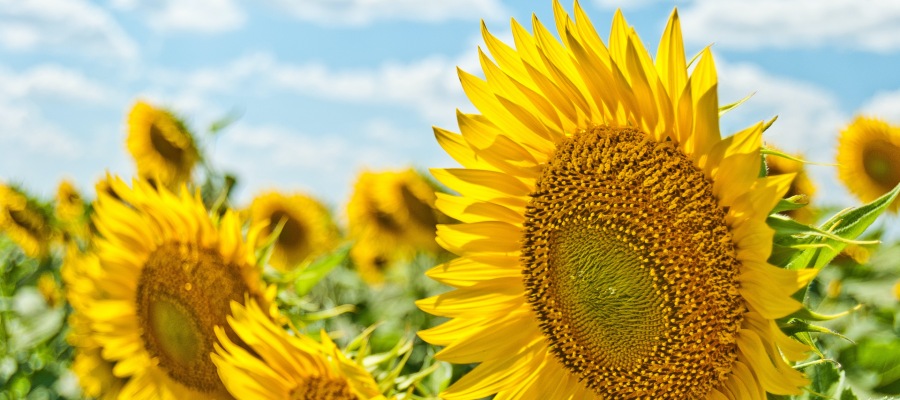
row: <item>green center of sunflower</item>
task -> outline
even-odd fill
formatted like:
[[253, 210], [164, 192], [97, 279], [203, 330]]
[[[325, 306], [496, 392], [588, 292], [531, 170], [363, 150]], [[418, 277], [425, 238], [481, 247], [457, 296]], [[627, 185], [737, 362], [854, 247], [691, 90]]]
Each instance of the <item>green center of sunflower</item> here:
[[290, 400], [357, 400], [358, 398], [352, 391], [346, 379], [325, 377], [309, 377], [301, 379], [297, 387], [292, 390]]
[[157, 126], [157, 122], [150, 125], [150, 136], [151, 144], [156, 151], [165, 159], [175, 164], [180, 164], [184, 157], [185, 153], [183, 149], [170, 141], [160, 127]]
[[230, 304], [231, 300], [242, 301], [249, 288], [242, 276], [239, 266], [225, 262], [218, 252], [186, 244], [170, 242], [162, 245], [149, 255], [141, 274], [136, 291], [137, 314], [142, 330], [142, 336], [148, 353], [159, 360], [159, 365], [171, 378], [192, 389], [208, 393], [224, 390], [209, 355], [214, 349], [215, 337], [214, 326], [223, 326], [229, 336], [235, 336], [225, 318], [230, 314]]
[[538, 317], [543, 332], [558, 360], [597, 393], [612, 398], [648, 397], [659, 398], [702, 398], [726, 379], [736, 358], [735, 338], [745, 309], [736, 283], [739, 267], [730, 233], [707, 177], [682, 153], [670, 143], [658, 143], [634, 129], [599, 126], [578, 133], [558, 144], [557, 151], [542, 171], [525, 214], [522, 263], [527, 296]]
[[900, 148], [893, 144], [882, 140], [878, 140], [867, 144], [863, 151], [863, 162], [865, 171], [868, 176], [886, 191], [891, 189], [900, 182]]

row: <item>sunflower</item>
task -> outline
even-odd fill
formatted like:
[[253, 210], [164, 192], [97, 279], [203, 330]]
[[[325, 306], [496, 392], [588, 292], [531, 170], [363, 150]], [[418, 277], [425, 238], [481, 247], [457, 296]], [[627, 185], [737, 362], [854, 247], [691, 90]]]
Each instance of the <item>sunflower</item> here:
[[[837, 152], [838, 176], [849, 189], [853, 193], [863, 202], [871, 202], [900, 184], [900, 127], [890, 125], [884, 121], [876, 118], [858, 117], [841, 132]], [[895, 200], [889, 207], [889, 211], [897, 212], [900, 208], [900, 200]]]
[[99, 258], [93, 253], [82, 253], [70, 247], [61, 269], [61, 275], [65, 284], [67, 298], [73, 310], [69, 318], [69, 333], [66, 340], [76, 349], [71, 368], [78, 378], [83, 393], [86, 397], [107, 400], [116, 399], [127, 381], [126, 379], [115, 376], [113, 372], [114, 363], [103, 358], [101, 354], [102, 349], [94, 336], [92, 322], [85, 314], [89, 310], [99, 301], [109, 297], [103, 285], [94, 280], [100, 272]]
[[17, 188], [0, 183], [0, 232], [6, 233], [13, 241], [19, 245], [25, 254], [31, 257], [42, 257], [47, 254], [50, 240], [53, 235], [50, 218], [46, 211]]
[[673, 11], [654, 61], [619, 11], [614, 16], [609, 47], [605, 46], [576, 1], [573, 21], [555, 0], [554, 14], [560, 42], [535, 18], [532, 35], [513, 20], [514, 49], [482, 29], [492, 60], [479, 51], [486, 80], [460, 71], [461, 85], [481, 114], [458, 114], [461, 135], [435, 127], [438, 143], [465, 168], [432, 170], [437, 179], [461, 195], [438, 198], [436, 207], [461, 224], [438, 225], [438, 243], [460, 257], [430, 270], [427, 275], [456, 289], [416, 302], [423, 311], [453, 319], [419, 334], [428, 343], [445, 346], [435, 357], [452, 363], [481, 363], [441, 394], [444, 399], [484, 398], [525, 399], [649, 398], [766, 399], [765, 393], [796, 394], [809, 381], [787, 361], [805, 359], [808, 347], [782, 333], [775, 322], [803, 306], [790, 296], [808, 283], [813, 272], [788, 271], [768, 264], [774, 232], [766, 224], [766, 217], [789, 187], [794, 175], [759, 177], [762, 122], [723, 139], [719, 132], [716, 72], [710, 50], [705, 48], [688, 76], [678, 15]]
[[55, 211], [58, 218], [62, 221], [78, 221], [84, 215], [85, 207], [82, 197], [70, 180], [62, 180], [59, 185], [57, 191]]
[[[95, 224], [99, 235], [92, 243], [99, 257], [100, 269], [91, 279], [108, 294], [84, 311], [94, 331], [92, 336], [102, 348], [101, 357], [114, 363], [114, 376], [128, 379], [120, 395], [129, 398], [229, 398], [227, 393], [210, 358], [216, 338], [213, 327], [225, 325], [231, 301], [243, 301], [246, 295], [266, 304], [275, 293], [261, 289], [253, 248], [243, 241], [240, 218], [230, 210], [215, 220], [211, 218], [198, 195], [192, 195], [184, 188], [179, 196], [162, 187], [154, 188], [146, 181], [136, 180], [131, 188], [115, 177], [110, 183], [119, 200], [106, 193], [98, 193], [95, 216]], [[248, 241], [254, 243], [259, 230], [250, 230]], [[233, 335], [233, 331], [227, 327], [226, 334]]]
[[304, 260], [318, 255], [332, 248], [337, 242], [339, 238], [337, 227], [326, 207], [314, 198], [299, 193], [289, 195], [273, 191], [258, 195], [252, 202], [249, 211], [252, 226], [262, 224], [266, 225], [260, 237], [258, 245], [266, 241], [279, 224], [283, 224], [274, 245], [272, 256], [269, 263], [282, 271], [291, 269]]
[[[816, 194], [816, 187], [806, 172], [802, 162], [783, 157], [776, 155], [767, 155], [765, 159], [768, 173], [768, 175], [794, 174], [794, 177], [785, 196], [788, 197], [799, 195], [805, 195], [810, 199]], [[809, 224], [815, 222], [815, 212], [808, 205], [802, 208], [785, 212], [784, 214], [800, 222]], [[799, 155], [791, 155], [798, 160], [803, 158]]]
[[[355, 248], [350, 254], [357, 266], [375, 265], [371, 260], [400, 260], [408, 258], [417, 251], [436, 252], [439, 248], [435, 240], [435, 226], [442, 215], [434, 208], [435, 190], [427, 181], [412, 169], [402, 171], [362, 172], [357, 178], [352, 195], [347, 207], [349, 236], [356, 241]], [[377, 281], [378, 274], [365, 274]], [[382, 263], [382, 270], [390, 266]]]
[[147, 179], [160, 180], [163, 185], [173, 188], [190, 179], [192, 169], [200, 157], [191, 134], [183, 123], [168, 111], [154, 107], [142, 101], [137, 101], [128, 115], [128, 128], [127, 147], [135, 161], [139, 175]]
[[303, 335], [293, 336], [274, 323], [255, 301], [251, 300], [245, 306], [236, 302], [232, 303], [232, 317], [228, 318], [230, 326], [244, 345], [237, 345], [221, 326], [215, 329], [222, 345], [216, 345], [216, 352], [211, 356], [222, 380], [235, 399], [349, 399], [383, 399], [373, 378], [362, 366], [347, 358], [323, 332], [321, 343]]

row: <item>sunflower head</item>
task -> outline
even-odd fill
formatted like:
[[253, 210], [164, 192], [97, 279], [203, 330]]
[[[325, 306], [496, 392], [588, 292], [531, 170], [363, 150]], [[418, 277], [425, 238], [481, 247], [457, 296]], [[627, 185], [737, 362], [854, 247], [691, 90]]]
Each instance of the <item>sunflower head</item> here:
[[253, 299], [244, 305], [232, 302], [232, 317], [228, 318], [230, 326], [236, 333], [241, 345], [227, 335], [223, 327], [215, 328], [222, 345], [216, 345], [216, 353], [211, 356], [221, 378], [232, 395], [237, 399], [323, 399], [346, 400], [383, 398], [373, 378], [362, 365], [344, 355], [323, 331], [321, 343], [303, 335], [290, 335], [279, 325], [273, 322], [270, 313], [265, 312]]
[[[799, 195], [804, 195], [811, 200], [814, 196], [816, 192], [816, 187], [806, 172], [803, 162], [773, 154], [768, 154], [765, 159], [768, 175], [794, 174], [794, 177], [785, 196], [788, 197]], [[814, 210], [807, 206], [802, 208], [785, 212], [786, 215], [800, 222], [808, 224], [815, 222], [816, 215]], [[796, 159], [802, 159], [802, 155], [796, 154], [791, 156]]]
[[335, 246], [339, 239], [339, 232], [327, 208], [317, 200], [304, 194], [288, 194], [272, 191], [257, 196], [252, 202], [249, 213], [252, 226], [264, 225], [258, 245], [265, 243], [280, 225], [280, 230], [273, 243], [273, 250], [270, 264], [281, 270], [293, 269], [303, 261], [321, 254]]
[[53, 235], [53, 229], [51, 223], [51, 218], [47, 211], [34, 200], [17, 188], [0, 183], [0, 231], [6, 234], [21, 247], [25, 254], [31, 257], [42, 257], [47, 254], [49, 243]]
[[68, 180], [62, 180], [58, 187], [56, 197], [56, 214], [58, 219], [62, 221], [78, 221], [84, 215], [85, 209], [85, 204], [82, 197], [72, 182]]
[[573, 18], [554, 0], [555, 35], [533, 17], [531, 33], [513, 20], [514, 48], [482, 29], [489, 54], [478, 52], [485, 79], [460, 71], [462, 87], [481, 114], [458, 114], [460, 134], [435, 128], [438, 143], [465, 168], [432, 170], [435, 177], [460, 196], [439, 196], [436, 207], [461, 224], [439, 225], [437, 242], [460, 257], [429, 271], [429, 276], [457, 289], [416, 302], [424, 311], [453, 319], [419, 334], [430, 343], [446, 346], [436, 357], [453, 363], [481, 363], [442, 394], [445, 399], [482, 398], [493, 394], [505, 398], [553, 398], [766, 399], [766, 393], [795, 394], [808, 382], [788, 361], [804, 359], [808, 347], [782, 334], [775, 321], [802, 307], [791, 295], [807, 283], [812, 273], [785, 270], [768, 264], [774, 231], [765, 224], [768, 214], [787, 191], [794, 174], [760, 177], [762, 121], [727, 138], [720, 137], [716, 71], [710, 49], [703, 50], [689, 75], [677, 12], [672, 13], [654, 60], [619, 11], [615, 14], [608, 46], [599, 36], [576, 1]]
[[[209, 356], [216, 341], [215, 326], [224, 326], [226, 335], [234, 335], [226, 320], [232, 301], [243, 301], [247, 296], [267, 305], [275, 292], [264, 292], [259, 279], [253, 248], [242, 237], [242, 224], [236, 213], [230, 210], [215, 218], [210, 216], [198, 195], [183, 190], [177, 195], [162, 187], [155, 188], [145, 181], [137, 179], [131, 187], [114, 177], [110, 182], [117, 199], [106, 193], [99, 193], [94, 220], [98, 233], [92, 246], [97, 249], [100, 269], [89, 277], [96, 286], [102, 286], [107, 295], [94, 301], [92, 307], [84, 311], [96, 332], [92, 335], [102, 350], [102, 356], [113, 363], [116, 376], [130, 379], [123, 389], [122, 396], [137, 398], [228, 398]], [[248, 242], [255, 242], [252, 229]]]
[[192, 170], [194, 166], [200, 158], [193, 137], [182, 121], [176, 117], [170, 112], [153, 106], [143, 101], [137, 101], [128, 115], [128, 124], [127, 147], [137, 165], [138, 174], [146, 179], [159, 180], [161, 184], [174, 189], [190, 179]]
[[435, 240], [435, 224], [444, 217], [434, 206], [435, 200], [435, 188], [413, 169], [399, 171], [363, 172], [358, 176], [347, 208], [349, 236], [356, 241], [356, 245], [366, 248], [354, 251], [351, 255], [357, 265], [371, 265], [376, 256], [384, 260], [406, 259], [417, 251], [435, 252], [439, 249]]
[[[900, 183], [900, 127], [891, 125], [880, 119], [859, 116], [841, 132], [837, 152], [838, 176], [847, 188], [863, 202], [870, 202], [890, 191]], [[900, 200], [895, 200], [887, 209], [896, 213], [900, 207]]]

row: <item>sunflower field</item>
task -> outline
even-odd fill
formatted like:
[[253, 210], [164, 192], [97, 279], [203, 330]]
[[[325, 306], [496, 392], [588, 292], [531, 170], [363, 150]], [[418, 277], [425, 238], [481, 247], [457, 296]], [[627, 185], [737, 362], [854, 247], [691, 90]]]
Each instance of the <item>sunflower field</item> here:
[[553, 0], [554, 21], [547, 26], [536, 20], [531, 31], [514, 22], [511, 44], [485, 29], [480, 71], [459, 71], [459, 82], [478, 113], [459, 113], [457, 127], [434, 127], [434, 138], [459, 167], [360, 171], [348, 199], [339, 207], [326, 204], [316, 194], [276, 189], [258, 192], [249, 203], [235, 201], [233, 190], [242, 178], [211, 162], [211, 141], [229, 132], [228, 118], [205, 132], [191, 127], [180, 113], [140, 99], [132, 103], [122, 140], [137, 171], [134, 176], [107, 175], [94, 182], [60, 181], [55, 198], [35, 197], [17, 177], [0, 176], [0, 399], [811, 399], [895, 398], [900, 393], [900, 239], [887, 235], [900, 208], [900, 128], [873, 116], [859, 116], [841, 132], [832, 167], [859, 203], [841, 210], [823, 203], [803, 155], [786, 153], [763, 137], [776, 120], [769, 115], [735, 132], [720, 132], [720, 117], [739, 105], [719, 102], [716, 64], [709, 49], [686, 55], [678, 13], [673, 11], [653, 56], [619, 11], [612, 18], [611, 36], [602, 39], [577, 1], [570, 13]]

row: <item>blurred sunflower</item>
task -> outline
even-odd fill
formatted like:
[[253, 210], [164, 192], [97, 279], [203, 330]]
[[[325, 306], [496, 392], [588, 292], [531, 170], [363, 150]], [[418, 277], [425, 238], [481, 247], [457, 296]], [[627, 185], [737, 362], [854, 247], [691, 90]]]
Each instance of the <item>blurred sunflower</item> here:
[[181, 121], [168, 111], [154, 107], [142, 101], [137, 101], [131, 110], [128, 117], [128, 127], [127, 146], [129, 151], [136, 162], [138, 173], [141, 177], [151, 180], [160, 180], [162, 184], [170, 188], [175, 188], [190, 179], [191, 173], [194, 166], [200, 158], [191, 133]]
[[89, 233], [89, 229], [86, 223], [86, 205], [81, 195], [72, 183], [68, 180], [62, 180], [58, 187], [55, 202], [55, 215], [60, 224], [64, 240], [71, 244], [70, 239], [85, 239]]
[[99, 258], [93, 253], [81, 253], [73, 248], [69, 248], [61, 269], [61, 275], [65, 284], [67, 298], [73, 310], [69, 317], [69, 332], [66, 339], [76, 349], [71, 368], [77, 377], [85, 397], [106, 400], [117, 399], [127, 379], [115, 376], [113, 372], [114, 363], [103, 358], [101, 354], [102, 349], [95, 338], [92, 322], [85, 314], [99, 301], [109, 297], [103, 285], [95, 281], [100, 272]]
[[245, 305], [232, 302], [232, 316], [227, 319], [242, 344], [236, 344], [222, 326], [215, 329], [221, 344], [216, 346], [216, 352], [211, 356], [222, 380], [235, 399], [335, 399], [383, 399], [373, 378], [362, 366], [346, 357], [326, 335], [322, 334], [322, 344], [306, 336], [293, 336], [274, 323], [255, 301], [251, 300]]
[[[841, 132], [837, 152], [838, 175], [848, 189], [864, 202], [871, 202], [900, 184], [900, 127], [892, 126], [880, 119], [859, 116]], [[887, 209], [896, 213], [900, 207], [900, 200], [895, 200]]]
[[31, 257], [42, 257], [47, 254], [49, 243], [53, 235], [50, 216], [33, 200], [17, 188], [0, 183], [0, 232], [6, 233], [15, 243], [19, 245], [25, 254]]
[[[84, 311], [95, 331], [93, 336], [102, 348], [102, 357], [115, 363], [113, 371], [116, 376], [129, 379], [122, 389], [122, 397], [140, 399], [229, 398], [227, 392], [219, 379], [210, 357], [215, 339], [214, 326], [226, 326], [231, 301], [243, 301], [247, 295], [266, 304], [274, 294], [271, 290], [264, 294], [259, 279], [253, 247], [244, 243], [239, 216], [230, 210], [215, 220], [210, 217], [200, 198], [183, 189], [178, 196], [163, 187], [155, 188], [145, 181], [135, 180], [132, 189], [116, 177], [109, 182], [121, 201], [100, 192], [95, 211], [95, 223], [99, 235], [93, 243], [99, 257], [100, 271], [91, 279], [109, 295]], [[247, 241], [254, 243], [259, 230], [251, 230]], [[233, 335], [231, 328], [226, 328], [226, 335]]]
[[85, 205], [82, 197], [70, 180], [62, 180], [59, 185], [57, 190], [55, 211], [58, 219], [62, 221], [71, 222], [76, 222], [84, 215], [85, 209]]
[[[794, 174], [794, 178], [791, 183], [785, 197], [789, 197], [799, 195], [805, 195], [811, 200], [816, 192], [816, 187], [808, 175], [802, 162], [775, 155], [767, 155], [765, 159], [768, 175]], [[808, 224], [815, 222], [816, 215], [814, 210], [808, 205], [799, 209], [784, 212], [784, 214], [800, 222]], [[791, 155], [795, 158], [802, 159], [801, 155]]]
[[774, 232], [766, 224], [766, 217], [789, 187], [793, 174], [759, 178], [762, 122], [724, 139], [720, 137], [716, 71], [709, 48], [704, 50], [688, 76], [678, 15], [673, 11], [654, 61], [619, 11], [614, 16], [609, 47], [605, 46], [576, 1], [573, 21], [556, 0], [553, 5], [559, 40], [534, 18], [533, 35], [513, 20], [514, 50], [483, 29], [483, 37], [494, 60], [479, 52], [486, 80], [460, 71], [461, 84], [481, 115], [458, 114], [461, 135], [435, 128], [438, 141], [465, 169], [434, 169], [434, 177], [461, 195], [438, 198], [437, 207], [463, 224], [438, 225], [438, 243], [461, 257], [428, 271], [430, 276], [457, 289], [416, 302], [421, 310], [453, 320], [418, 334], [429, 343], [445, 346], [435, 357], [454, 363], [481, 363], [441, 394], [444, 399], [498, 398], [571, 399], [607, 398], [708, 399], [765, 399], [767, 394], [798, 394], [809, 381], [786, 361], [804, 359], [809, 348], [782, 333], [775, 322], [802, 307], [791, 295], [807, 284], [815, 272], [786, 270], [767, 264]]
[[[377, 256], [381, 260], [402, 260], [408, 258], [417, 251], [436, 252], [439, 248], [435, 240], [435, 225], [442, 216], [434, 207], [435, 190], [427, 181], [412, 169], [401, 171], [363, 172], [358, 176], [347, 207], [349, 236], [355, 240], [355, 248], [350, 252], [356, 266], [373, 266], [372, 262]], [[371, 269], [365, 275], [376, 281], [380, 280], [377, 270]], [[381, 264], [385, 269], [390, 265]]]
[[258, 195], [252, 202], [249, 211], [252, 227], [262, 223], [266, 225], [259, 238], [257, 247], [266, 241], [279, 224], [283, 224], [280, 233], [274, 243], [270, 264], [280, 270], [285, 271], [293, 268], [308, 258], [317, 256], [333, 248], [339, 239], [339, 232], [329, 212], [323, 204], [311, 197], [301, 194], [289, 195], [273, 191]]

